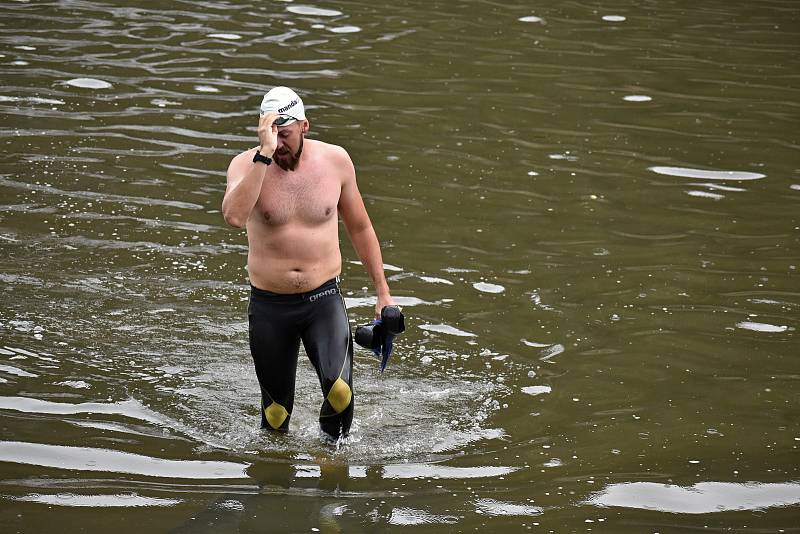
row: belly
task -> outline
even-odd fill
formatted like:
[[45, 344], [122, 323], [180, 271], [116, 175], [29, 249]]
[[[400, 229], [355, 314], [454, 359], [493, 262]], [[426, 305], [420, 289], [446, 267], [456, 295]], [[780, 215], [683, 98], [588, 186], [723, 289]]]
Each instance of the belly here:
[[334, 219], [326, 224], [310, 227], [302, 225], [284, 225], [279, 228], [271, 228], [267, 226], [248, 225], [248, 272], [251, 284], [261, 289], [279, 293], [295, 293], [308, 291], [318, 287], [341, 272], [341, 253], [339, 247], [337, 220]]

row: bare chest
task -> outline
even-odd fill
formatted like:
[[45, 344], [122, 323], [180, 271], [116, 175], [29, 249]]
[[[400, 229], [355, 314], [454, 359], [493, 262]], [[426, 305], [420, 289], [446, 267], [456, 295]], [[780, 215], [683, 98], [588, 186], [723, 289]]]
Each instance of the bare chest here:
[[265, 179], [257, 205], [258, 213], [265, 224], [278, 226], [293, 223], [298, 223], [311, 226], [323, 223], [337, 216], [337, 207], [342, 186], [334, 179], [299, 173], [289, 173], [282, 176], [270, 176]]

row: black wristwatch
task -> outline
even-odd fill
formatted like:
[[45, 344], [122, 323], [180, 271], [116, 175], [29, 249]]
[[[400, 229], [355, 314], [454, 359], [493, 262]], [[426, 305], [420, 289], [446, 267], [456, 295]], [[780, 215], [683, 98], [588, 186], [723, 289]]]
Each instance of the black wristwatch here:
[[267, 165], [269, 165], [273, 162], [271, 158], [267, 156], [261, 155], [259, 150], [258, 149], [253, 158], [253, 163], [259, 162], [263, 162]]

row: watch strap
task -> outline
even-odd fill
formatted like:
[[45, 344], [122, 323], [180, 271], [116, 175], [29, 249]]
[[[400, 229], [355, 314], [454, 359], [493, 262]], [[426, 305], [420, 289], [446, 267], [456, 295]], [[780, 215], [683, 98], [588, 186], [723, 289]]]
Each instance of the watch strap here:
[[260, 162], [267, 164], [265, 165], [269, 165], [272, 163], [272, 159], [270, 157], [260, 154], [260, 150], [257, 150], [253, 158], [253, 163]]

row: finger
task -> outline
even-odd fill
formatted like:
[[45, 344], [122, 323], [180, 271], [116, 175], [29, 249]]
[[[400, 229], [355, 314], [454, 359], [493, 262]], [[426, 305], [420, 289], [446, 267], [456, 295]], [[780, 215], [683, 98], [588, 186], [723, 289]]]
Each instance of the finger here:
[[259, 126], [266, 125], [273, 125], [274, 121], [279, 117], [279, 114], [275, 112], [268, 112], [261, 116], [259, 122]]

